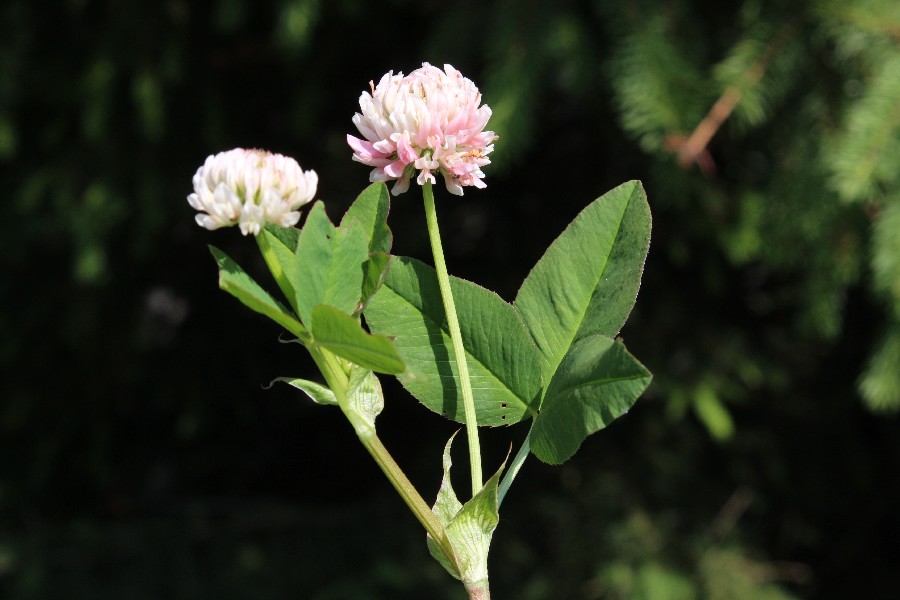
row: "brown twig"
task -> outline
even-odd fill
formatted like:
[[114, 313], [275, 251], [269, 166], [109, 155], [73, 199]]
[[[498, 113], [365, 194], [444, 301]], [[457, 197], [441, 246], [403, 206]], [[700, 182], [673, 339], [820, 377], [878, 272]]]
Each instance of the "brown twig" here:
[[784, 27], [768, 46], [765, 53], [750, 65], [740, 78], [739, 83], [728, 86], [688, 137], [678, 134], [670, 135], [666, 141], [666, 147], [677, 153], [679, 164], [683, 169], [696, 163], [703, 173], [710, 174], [715, 170], [715, 165], [707, 149], [708, 144], [737, 106], [743, 96], [744, 90], [755, 85], [761, 80], [769, 66], [788, 40], [792, 27], [788, 25]]

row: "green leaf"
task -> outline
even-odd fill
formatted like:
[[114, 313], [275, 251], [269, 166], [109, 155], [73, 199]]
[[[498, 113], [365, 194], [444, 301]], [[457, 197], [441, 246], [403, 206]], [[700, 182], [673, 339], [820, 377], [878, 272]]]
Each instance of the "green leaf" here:
[[357, 309], [365, 273], [364, 264], [369, 260], [368, 239], [362, 227], [335, 228], [326, 215], [323, 203], [319, 200], [312, 208], [300, 234], [296, 251], [296, 263], [288, 276], [296, 295], [296, 309], [302, 321], [308, 325], [312, 317], [313, 307], [320, 304], [328, 304], [349, 315]]
[[279, 324], [302, 340], [308, 337], [305, 329], [288, 310], [261, 287], [238, 265], [223, 252], [210, 245], [210, 250], [219, 267], [219, 287], [236, 298], [248, 307], [257, 312], [268, 317]]
[[272, 224], [269, 224], [262, 230], [268, 233], [270, 237], [276, 239], [291, 252], [295, 252], [298, 242], [300, 233], [300, 229], [293, 227], [283, 227]]
[[283, 377], [279, 377], [270, 382], [270, 386], [276, 382], [283, 382], [301, 390], [312, 400], [317, 404], [326, 405], [337, 405], [338, 403], [331, 389], [318, 383], [298, 378]]
[[624, 323], [634, 304], [649, 244], [651, 217], [645, 194], [639, 182], [633, 181], [617, 187], [588, 205], [552, 244], [526, 278], [514, 302], [546, 362], [543, 373], [545, 382], [550, 380], [571, 346], [580, 339], [596, 334], [614, 337]]
[[[286, 228], [269, 225], [260, 232], [256, 239], [267, 266], [285, 297], [286, 297], [296, 312], [297, 308], [295, 284], [300, 284], [292, 280], [292, 275], [296, 270], [296, 258], [294, 254], [299, 234], [299, 230], [291, 228]], [[287, 235], [288, 230], [295, 233]]]
[[345, 214], [341, 222], [341, 227], [361, 227], [369, 240], [369, 259], [364, 268], [365, 276], [362, 287], [359, 305], [356, 312], [360, 312], [384, 281], [389, 264], [390, 257], [389, 253], [392, 245], [392, 234], [387, 224], [387, 218], [390, 207], [390, 195], [385, 184], [380, 182], [369, 186], [360, 194]]
[[341, 222], [341, 226], [347, 228], [359, 226], [366, 232], [366, 236], [369, 241], [369, 250], [373, 253], [380, 252], [389, 254], [392, 244], [392, 234], [386, 222], [390, 206], [390, 195], [386, 186], [382, 181], [370, 185], [360, 194], [345, 214]]
[[377, 252], [370, 255], [369, 261], [365, 265], [366, 270], [361, 293], [360, 303], [356, 312], [361, 312], [368, 303], [371, 298], [383, 284], [387, 276], [390, 264], [391, 256], [383, 252]]
[[405, 369], [405, 363], [390, 339], [384, 336], [371, 334], [365, 331], [357, 318], [353, 317], [334, 307], [322, 304], [313, 308], [311, 315], [311, 332], [314, 342], [336, 355], [365, 368], [382, 373], [393, 374], [402, 373]]
[[572, 456], [587, 436], [603, 428], [630, 408], [649, 384], [651, 376], [648, 370], [629, 354], [621, 342], [599, 335], [594, 335], [578, 341], [565, 356], [547, 388], [540, 413], [535, 419], [531, 435], [531, 450], [540, 460], [552, 464], [561, 464]]
[[428, 548], [433, 557], [452, 575], [468, 585], [486, 582], [488, 577], [487, 561], [491, 539], [499, 520], [498, 487], [499, 480], [505, 466], [505, 462], [474, 497], [464, 504], [460, 503], [452, 487], [450, 476], [451, 462], [450, 450], [455, 433], [446, 444], [443, 456], [443, 478], [436, 502], [433, 508], [435, 515], [445, 528], [455, 556], [458, 571], [453, 567], [453, 563], [429, 536], [427, 540]]
[[[394, 337], [397, 347], [409, 366], [409, 372], [398, 377], [405, 388], [427, 407], [459, 422], [464, 422], [463, 405], [458, 385], [455, 356], [449, 334], [435, 270], [415, 259], [394, 256], [383, 288], [371, 299], [364, 313], [371, 331]], [[531, 415], [540, 389], [541, 358], [514, 308], [492, 292], [465, 280], [451, 277], [451, 287], [459, 318], [475, 400], [478, 425], [498, 425], [515, 423]]]

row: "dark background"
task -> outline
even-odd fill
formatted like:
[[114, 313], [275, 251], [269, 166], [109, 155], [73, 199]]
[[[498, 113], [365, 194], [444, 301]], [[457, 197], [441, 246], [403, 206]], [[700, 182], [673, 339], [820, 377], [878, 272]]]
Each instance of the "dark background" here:
[[[492, 587], [496, 598], [775, 598], [895, 598], [900, 591], [900, 422], [900, 33], [900, 10], [894, 2], [707, 2], [703, 0], [435, 2], [334, 0], [96, 1], [41, 2], [9, 0], [0, 7], [0, 180], [6, 193], [0, 234], [0, 597], [30, 598], [461, 598], [463, 590], [427, 556], [422, 532], [357, 441], [338, 411], [314, 405], [289, 387], [261, 388], [277, 375], [315, 377], [312, 363], [296, 346], [278, 344], [279, 329], [217, 289], [211, 242], [265, 281], [255, 244], [234, 229], [209, 232], [196, 226], [186, 200], [193, 174], [207, 155], [235, 147], [260, 147], [289, 155], [320, 174], [319, 195], [335, 220], [367, 182], [367, 168], [351, 161], [346, 139], [359, 94], [388, 70], [409, 72], [424, 62], [453, 64], [480, 86], [500, 139], [486, 172], [487, 189], [456, 198], [438, 189], [438, 205], [450, 271], [511, 297], [544, 249], [588, 202], [629, 178], [643, 180], [654, 215], [653, 238], [638, 303], [622, 334], [630, 350], [656, 374], [653, 385], [630, 413], [586, 442], [577, 456], [559, 468], [529, 460], [505, 503], [491, 553]], [[386, 377], [387, 408], [379, 420], [380, 436], [428, 500], [438, 490], [440, 450], [456, 426], [425, 410]], [[397, 253], [429, 259], [421, 202], [416, 187], [394, 201], [390, 220]], [[740, 97], [698, 163], [680, 165], [675, 151], [720, 97], [736, 91]], [[523, 427], [484, 431], [486, 468], [490, 471], [525, 434]]]

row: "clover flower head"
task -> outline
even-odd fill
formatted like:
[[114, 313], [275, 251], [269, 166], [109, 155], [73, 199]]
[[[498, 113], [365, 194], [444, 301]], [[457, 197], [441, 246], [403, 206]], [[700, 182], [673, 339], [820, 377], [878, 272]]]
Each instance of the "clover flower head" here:
[[285, 227], [293, 226], [298, 222], [300, 214], [297, 209], [312, 200], [316, 192], [318, 178], [314, 170], [303, 171], [294, 159], [262, 150], [248, 150], [239, 148], [209, 156], [193, 177], [194, 192], [187, 197], [189, 204], [200, 212], [195, 218], [199, 225], [211, 230], [238, 224], [243, 235], [257, 235], [264, 226], [270, 223]]
[[442, 70], [424, 62], [422, 67], [406, 76], [390, 72], [383, 76], [377, 86], [370, 82], [370, 92], [362, 92], [359, 101], [361, 112], [355, 114], [352, 120], [364, 139], [348, 135], [347, 140], [353, 151], [353, 159], [374, 168], [370, 174], [371, 182], [397, 180], [392, 189], [394, 196], [407, 191], [411, 177], [418, 171], [417, 184], [435, 183], [435, 173], [441, 173], [450, 193], [462, 195], [464, 186], [484, 187], [482, 167], [490, 163], [487, 155], [494, 150], [495, 133], [484, 129], [492, 113], [488, 105], [480, 105], [481, 95], [474, 83], [448, 64]]

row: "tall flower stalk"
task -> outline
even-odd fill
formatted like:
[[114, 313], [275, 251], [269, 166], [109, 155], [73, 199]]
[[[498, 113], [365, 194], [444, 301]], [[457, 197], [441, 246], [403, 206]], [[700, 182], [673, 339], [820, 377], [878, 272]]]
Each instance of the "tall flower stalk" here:
[[371, 181], [396, 181], [392, 189], [394, 195], [405, 192], [417, 171], [416, 181], [423, 189], [426, 220], [434, 261], [456, 362], [467, 433], [473, 496], [483, 488], [483, 480], [475, 405], [461, 333], [441, 242], [432, 187], [436, 181], [435, 173], [441, 174], [449, 192], [462, 196], [464, 187], [484, 188], [482, 167], [490, 163], [488, 156], [493, 150], [494, 132], [484, 130], [492, 110], [481, 102], [481, 94], [473, 82], [448, 64], [442, 70], [425, 62], [422, 67], [405, 76], [391, 72], [382, 77], [377, 86], [370, 81], [370, 92], [362, 92], [359, 103], [361, 111], [354, 116], [353, 122], [365, 139], [346, 136], [356, 161], [374, 167], [369, 176]]
[[446, 316], [458, 372], [463, 403], [469, 452], [473, 496], [481, 490], [483, 485], [482, 465], [474, 400], [462, 336], [442, 247], [432, 186], [430, 182], [426, 182], [423, 188], [426, 221], [439, 285]]

